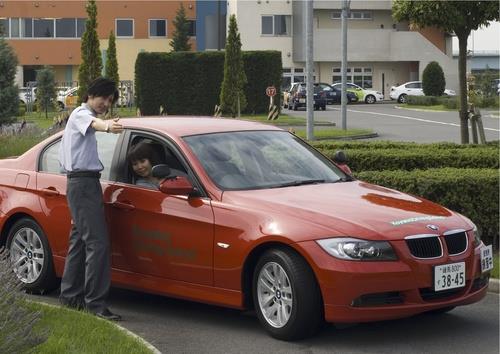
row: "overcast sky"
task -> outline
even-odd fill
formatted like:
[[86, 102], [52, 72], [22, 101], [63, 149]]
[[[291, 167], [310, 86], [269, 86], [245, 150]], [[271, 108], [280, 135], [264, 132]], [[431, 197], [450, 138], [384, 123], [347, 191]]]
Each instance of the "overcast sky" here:
[[[473, 31], [468, 41], [468, 50], [493, 50], [500, 51], [500, 22], [491, 22], [489, 26], [485, 28], [481, 28], [476, 31]], [[453, 51], [458, 53], [458, 41], [455, 36], [453, 39]]]

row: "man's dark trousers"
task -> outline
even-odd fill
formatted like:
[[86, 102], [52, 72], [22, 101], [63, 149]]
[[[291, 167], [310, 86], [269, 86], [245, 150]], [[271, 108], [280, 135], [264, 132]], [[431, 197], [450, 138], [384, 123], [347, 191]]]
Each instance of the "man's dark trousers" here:
[[110, 246], [105, 219], [102, 190], [98, 176], [68, 177], [67, 184], [67, 199], [73, 222], [69, 243], [69, 249], [66, 259], [63, 277], [61, 283], [61, 291], [60, 298], [62, 303], [73, 304], [79, 302], [83, 299], [87, 310], [93, 313], [98, 313], [106, 309], [106, 300], [110, 286]]

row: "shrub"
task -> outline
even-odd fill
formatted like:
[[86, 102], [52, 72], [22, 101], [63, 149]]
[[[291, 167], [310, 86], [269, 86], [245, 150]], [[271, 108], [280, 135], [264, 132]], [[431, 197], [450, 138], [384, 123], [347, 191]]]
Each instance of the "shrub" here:
[[[353, 171], [409, 170], [447, 167], [460, 168], [499, 168], [499, 157], [498, 150], [493, 148], [451, 149], [414, 149], [406, 150], [392, 148], [394, 149], [378, 149], [374, 150], [366, 149], [344, 149], [349, 159], [348, 164]], [[332, 157], [336, 150], [324, 149], [320, 149], [325, 155]]]
[[40, 319], [40, 313], [30, 310], [26, 305], [26, 297], [21, 291], [21, 284], [13, 271], [9, 260], [8, 253], [4, 250], [0, 248], [0, 353], [9, 354], [16, 354], [30, 349], [45, 341], [47, 334], [33, 331], [34, 324]]
[[441, 169], [417, 170], [409, 172], [400, 170], [392, 171], [377, 171], [355, 172], [356, 177], [362, 180], [422, 197], [445, 206], [470, 218], [478, 227], [482, 233], [483, 240], [494, 245], [498, 250], [499, 210], [499, 177], [497, 169], [467, 169], [439, 168]]
[[451, 109], [458, 109], [460, 106], [459, 99], [458, 95], [457, 97], [441, 96], [439, 100], [442, 105], [446, 108]]
[[429, 106], [438, 105], [439, 103], [439, 98], [434, 96], [408, 96], [407, 99], [407, 104], [410, 105], [414, 105]]
[[442, 95], [445, 89], [446, 83], [443, 70], [440, 65], [436, 62], [432, 60], [426, 67], [423, 72], [422, 79], [422, 85], [423, 91], [426, 96], [434, 96], [438, 97]]
[[[224, 52], [186, 52], [164, 53], [145, 53], [139, 53], [135, 66], [135, 78], [137, 105], [143, 115], [157, 115], [161, 106], [165, 107], [168, 114], [213, 115], [215, 105], [219, 103], [219, 95], [223, 78]], [[251, 51], [243, 53], [243, 58], [246, 76], [251, 79], [244, 88], [248, 103], [244, 113], [268, 113], [269, 100], [265, 93], [265, 88], [273, 84], [277, 89], [275, 104], [279, 106], [282, 64], [280, 51]]]
[[311, 145], [319, 149], [330, 150], [347, 149], [368, 149], [372, 150], [379, 149], [403, 149], [407, 150], [412, 149], [481, 149], [490, 148], [499, 150], [500, 146], [500, 141], [491, 141], [483, 145], [471, 144], [458, 144], [450, 142], [428, 143], [403, 142], [397, 141], [346, 141], [332, 140], [328, 141], [322, 140], [324, 141], [317, 141], [309, 142]]

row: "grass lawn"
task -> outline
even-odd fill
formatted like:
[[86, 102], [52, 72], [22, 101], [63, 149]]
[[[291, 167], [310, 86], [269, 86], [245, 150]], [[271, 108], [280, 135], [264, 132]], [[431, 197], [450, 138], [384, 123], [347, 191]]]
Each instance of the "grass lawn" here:
[[290, 125], [297, 126], [306, 125], [306, 119], [299, 117], [295, 117], [289, 116], [285, 114], [281, 114], [277, 120], [268, 120], [267, 115], [264, 114], [260, 115], [242, 115], [240, 119], [247, 120], [256, 121], [262, 123], [270, 124], [275, 125]]
[[493, 261], [494, 267], [492, 271], [491, 272], [491, 277], [498, 279], [499, 279], [499, 253], [497, 252], [498, 253], [494, 253], [494, 257]]
[[443, 105], [434, 105], [428, 106], [418, 105], [400, 104], [399, 106], [403, 108], [413, 109], [417, 109], [427, 111], [444, 111], [442, 112], [449, 111], [458, 111], [458, 109], [451, 109], [447, 108]]
[[34, 348], [30, 352], [35, 354], [62, 353], [150, 353], [152, 352], [135, 338], [130, 337], [110, 323], [104, 320], [101, 320], [92, 315], [62, 308], [48, 306], [37, 303], [30, 303], [32, 308], [42, 312], [41, 320], [35, 325], [35, 330], [48, 331], [49, 335], [47, 341]]

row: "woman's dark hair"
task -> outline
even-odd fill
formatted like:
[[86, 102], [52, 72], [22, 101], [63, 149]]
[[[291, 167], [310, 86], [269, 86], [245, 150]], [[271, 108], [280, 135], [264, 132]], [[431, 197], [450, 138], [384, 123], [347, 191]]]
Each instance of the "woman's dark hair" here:
[[119, 94], [118, 90], [114, 81], [102, 77], [98, 77], [90, 83], [87, 90], [87, 94], [83, 98], [83, 102], [87, 102], [89, 96], [100, 97], [107, 97], [113, 95], [113, 104], [118, 100]]
[[160, 163], [158, 155], [151, 145], [152, 144], [142, 141], [131, 147], [127, 155], [127, 161], [131, 164], [136, 161], [143, 159], [148, 159], [152, 166], [156, 165]]

